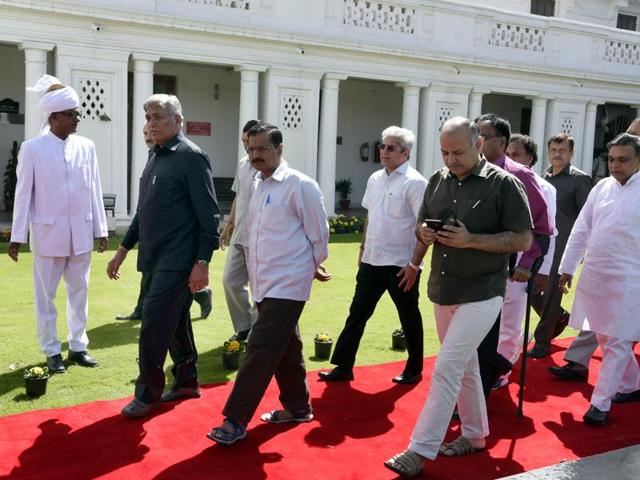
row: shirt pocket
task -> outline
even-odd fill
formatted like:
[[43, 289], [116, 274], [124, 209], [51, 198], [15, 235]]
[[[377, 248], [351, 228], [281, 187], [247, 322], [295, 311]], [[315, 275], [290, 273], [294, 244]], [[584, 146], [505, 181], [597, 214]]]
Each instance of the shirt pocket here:
[[36, 224], [45, 225], [53, 225], [54, 223], [54, 217], [51, 215], [34, 215], [32, 219], [32, 223]]
[[385, 195], [385, 205], [387, 214], [391, 217], [396, 218], [401, 218], [405, 216], [406, 210], [406, 206], [404, 200], [401, 196], [389, 193]]
[[176, 203], [179, 199], [181, 191], [181, 184], [179, 180], [173, 177], [167, 176], [153, 176], [150, 187], [150, 198], [152, 203], [164, 207], [170, 207]]
[[268, 232], [279, 233], [285, 231], [289, 222], [289, 207], [282, 205], [275, 205], [271, 204], [264, 207], [262, 211], [262, 219], [261, 224]]

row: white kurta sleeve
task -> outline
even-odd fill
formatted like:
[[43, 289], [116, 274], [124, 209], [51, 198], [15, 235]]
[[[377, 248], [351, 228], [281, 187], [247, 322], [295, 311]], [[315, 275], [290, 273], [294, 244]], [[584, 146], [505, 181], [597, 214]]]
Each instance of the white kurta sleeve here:
[[101, 185], [97, 158], [94, 145], [92, 145], [91, 150], [92, 178], [92, 212], [93, 234], [94, 238], [108, 237], [108, 230], [106, 218], [106, 214], [104, 209]]
[[298, 208], [298, 213], [301, 217], [303, 221], [303, 228], [306, 236], [311, 243], [316, 267], [328, 258], [328, 250], [329, 230], [326, 211], [325, 211], [322, 193], [316, 183], [312, 181], [304, 181], [300, 183], [300, 205]]
[[578, 268], [584, 257], [591, 232], [592, 225], [594, 204], [597, 202], [597, 197], [599, 189], [594, 188], [590, 193], [571, 231], [558, 271], [562, 273], [573, 275], [577, 272]]
[[23, 143], [19, 152], [17, 168], [17, 181], [15, 193], [12, 228], [10, 241], [18, 243], [27, 243], [28, 239], [28, 232], [32, 199], [34, 188], [34, 168], [33, 157], [27, 146]]

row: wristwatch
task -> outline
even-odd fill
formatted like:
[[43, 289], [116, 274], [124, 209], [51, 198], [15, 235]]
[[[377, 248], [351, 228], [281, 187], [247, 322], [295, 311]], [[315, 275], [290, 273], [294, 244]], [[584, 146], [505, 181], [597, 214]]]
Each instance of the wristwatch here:
[[197, 264], [204, 267], [208, 267], [209, 263], [208, 261], [204, 260], [197, 260], [196, 263]]
[[417, 272], [419, 270], [419, 266], [414, 265], [412, 262], [409, 262], [408, 265], [409, 266], [415, 271]]

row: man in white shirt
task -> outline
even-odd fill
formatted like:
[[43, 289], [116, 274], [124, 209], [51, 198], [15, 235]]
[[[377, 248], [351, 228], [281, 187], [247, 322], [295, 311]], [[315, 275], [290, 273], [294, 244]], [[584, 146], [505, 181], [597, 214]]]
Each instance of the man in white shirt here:
[[[239, 161], [236, 171], [232, 189], [236, 194], [232, 204], [229, 217], [221, 234], [221, 247], [229, 246], [222, 282], [226, 301], [237, 338], [240, 342], [246, 340], [251, 326], [257, 318], [257, 309], [250, 299], [249, 290], [249, 282], [247, 262], [248, 258], [249, 242], [246, 223], [246, 219], [251, 199], [253, 183], [257, 172], [251, 165], [247, 155]], [[250, 120], [244, 125], [242, 133], [242, 141], [246, 150], [248, 144], [248, 131], [260, 122], [256, 120]]]
[[559, 269], [560, 275], [559, 286], [566, 293], [580, 264], [585, 259], [577, 286], [569, 325], [574, 328], [595, 332], [603, 355], [599, 376], [591, 397], [591, 405], [583, 418], [586, 424], [601, 425], [606, 423], [612, 400], [618, 391], [631, 399], [640, 399], [640, 368], [633, 352], [633, 342], [640, 340], [640, 322], [636, 319], [640, 308], [640, 259], [637, 254], [640, 250], [640, 166], [640, 138], [624, 132], [608, 144], [608, 165], [611, 176], [600, 181], [591, 191], [573, 227]]
[[315, 181], [288, 166], [282, 159], [282, 133], [274, 125], [258, 124], [248, 131], [249, 143], [247, 150], [252, 167], [258, 171], [247, 218], [249, 246], [248, 267], [252, 296], [257, 305], [258, 317], [249, 335], [247, 356], [239, 371], [232, 391], [223, 410], [225, 419], [222, 425], [213, 429], [208, 435], [211, 440], [228, 446], [246, 437], [246, 429], [274, 374], [280, 390], [280, 399], [284, 408], [261, 415], [263, 421], [272, 423], [307, 422], [313, 420], [298, 324], [304, 306], [309, 297], [313, 278], [326, 282], [330, 278], [320, 263], [328, 257], [329, 230], [321, 192]]
[[[523, 344], [523, 336], [522, 321], [526, 315], [527, 292], [527, 282], [517, 282], [509, 278], [502, 308], [498, 348], [498, 352], [512, 364], [518, 360]], [[535, 278], [536, 290], [544, 291], [546, 286], [554, 254], [556, 230], [555, 226], [556, 204], [556, 188], [534, 172], [535, 178], [539, 185], [547, 205], [549, 224], [555, 232], [550, 237], [548, 250]], [[515, 134], [510, 137], [506, 152], [507, 156], [513, 160], [531, 169], [537, 162], [538, 158], [537, 152], [538, 146], [532, 138], [526, 135]], [[500, 378], [497, 386], [507, 385], [510, 372]], [[542, 310], [542, 301], [532, 305], [539, 315]]]
[[44, 120], [40, 136], [23, 142], [19, 155], [12, 232], [8, 254], [17, 263], [20, 244], [26, 243], [29, 230], [30, 247], [34, 255], [34, 291], [36, 303], [37, 335], [50, 372], [55, 373], [65, 372], [61, 354], [61, 344], [57, 334], [57, 312], [54, 301], [59, 280], [64, 276], [67, 293], [68, 359], [88, 368], [97, 366], [97, 361], [87, 353], [88, 338], [86, 331], [88, 308], [88, 287], [91, 253], [96, 237], [99, 241], [98, 251], [103, 252], [107, 247], [107, 225], [102, 196], [97, 158], [93, 141], [74, 134], [81, 117], [78, 94], [70, 87], [61, 85], [55, 77], [44, 75], [32, 89], [44, 92], [38, 105]]
[[407, 344], [408, 360], [401, 374], [393, 378], [394, 383], [410, 384], [419, 382], [422, 378], [423, 356], [423, 333], [422, 318], [418, 307], [421, 258], [414, 260], [413, 253], [417, 242], [414, 229], [428, 181], [409, 164], [411, 150], [415, 143], [415, 135], [407, 129], [392, 126], [382, 131], [381, 160], [384, 168], [372, 174], [368, 181], [362, 204], [368, 211], [362, 243], [360, 247], [359, 268], [356, 278], [356, 287], [348, 318], [337, 342], [331, 361], [336, 366], [331, 372], [319, 372], [320, 379], [326, 381], [347, 381], [353, 379], [353, 368], [357, 352], [366, 324], [383, 294], [388, 291], [396, 307]]

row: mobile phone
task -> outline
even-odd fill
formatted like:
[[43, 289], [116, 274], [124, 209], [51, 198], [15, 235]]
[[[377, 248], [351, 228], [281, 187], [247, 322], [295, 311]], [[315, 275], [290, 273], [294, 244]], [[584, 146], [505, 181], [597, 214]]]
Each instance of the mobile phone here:
[[442, 230], [443, 226], [443, 221], [439, 219], [426, 219], [425, 218], [424, 223], [426, 223], [428, 227], [436, 231], [438, 231]]

